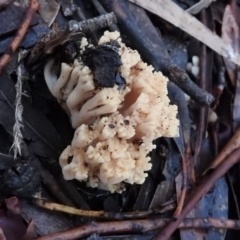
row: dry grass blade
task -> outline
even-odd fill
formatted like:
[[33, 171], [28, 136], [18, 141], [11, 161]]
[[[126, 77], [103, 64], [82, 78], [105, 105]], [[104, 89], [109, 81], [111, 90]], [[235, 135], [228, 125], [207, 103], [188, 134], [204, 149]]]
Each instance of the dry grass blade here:
[[212, 32], [193, 16], [186, 12], [177, 5], [171, 1], [167, 0], [129, 0], [129, 1], [139, 5], [149, 11], [157, 15], [162, 18], [171, 23], [175, 26], [178, 27], [206, 45], [213, 50], [222, 56], [229, 59], [229, 60], [238, 65], [240, 65], [240, 56], [238, 52], [234, 52], [233, 48], [229, 45], [224, 43], [222, 39], [214, 33]]

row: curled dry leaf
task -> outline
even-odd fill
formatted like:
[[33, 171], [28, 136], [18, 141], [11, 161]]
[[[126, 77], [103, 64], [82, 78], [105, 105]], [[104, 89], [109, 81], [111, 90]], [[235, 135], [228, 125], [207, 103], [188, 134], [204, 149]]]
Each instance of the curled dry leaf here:
[[[222, 38], [224, 42], [232, 47], [235, 52], [238, 52], [239, 50], [239, 28], [236, 22], [231, 9], [230, 5], [227, 5], [224, 12], [222, 26]], [[236, 84], [236, 73], [237, 67], [234, 63], [230, 61], [226, 58], [224, 58], [224, 62], [226, 66], [227, 71], [232, 84], [234, 87]]]

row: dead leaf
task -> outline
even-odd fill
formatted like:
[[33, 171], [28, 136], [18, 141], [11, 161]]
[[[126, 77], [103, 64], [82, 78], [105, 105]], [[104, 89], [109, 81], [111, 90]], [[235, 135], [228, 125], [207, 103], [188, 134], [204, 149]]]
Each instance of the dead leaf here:
[[60, 8], [60, 4], [54, 0], [38, 0], [39, 4], [39, 13], [40, 15], [44, 21], [44, 22], [48, 24], [48, 26], [51, 26], [56, 17], [58, 13]]
[[234, 63], [240, 66], [240, 54], [234, 51], [230, 45], [224, 43], [222, 39], [210, 30], [194, 17], [189, 14], [182, 9], [177, 5], [171, 1], [167, 0], [158, 0], [154, 1], [144, 0], [129, 0], [129, 1], [139, 5], [145, 9], [153, 13], [169, 22], [175, 26], [181, 29], [187, 33], [203, 43], [216, 52], [222, 56], [227, 58]]
[[[5, 212], [4, 210], [0, 209], [0, 228], [4, 234], [7, 240], [11, 240], [22, 239], [22, 238], [26, 231], [26, 227], [23, 218], [20, 216], [22, 215], [14, 214], [10, 211]], [[0, 232], [0, 240], [1, 238], [2, 237]]]
[[[232, 13], [230, 5], [227, 5], [224, 12], [222, 26], [222, 38], [225, 43], [232, 47], [232, 49], [236, 52], [240, 51], [239, 50], [239, 28]], [[236, 77], [237, 66], [232, 62], [225, 58], [224, 57], [224, 62], [226, 66], [226, 69], [228, 73], [230, 80], [233, 86], [237, 85], [236, 84]]]
[[29, 223], [27, 228], [26, 233], [23, 238], [23, 240], [30, 240], [35, 239], [39, 236], [38, 235], [36, 231], [36, 227], [32, 219], [31, 219]]
[[213, 2], [217, 0], [202, 0], [200, 1], [185, 11], [188, 12], [190, 14], [195, 14], [199, 13], [202, 9], [209, 7], [209, 5]]

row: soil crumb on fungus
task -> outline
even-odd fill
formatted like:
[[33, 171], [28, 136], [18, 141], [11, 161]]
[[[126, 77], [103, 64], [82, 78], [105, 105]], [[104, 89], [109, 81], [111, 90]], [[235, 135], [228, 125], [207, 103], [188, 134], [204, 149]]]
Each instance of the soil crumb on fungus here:
[[[127, 47], [121, 40], [119, 33], [106, 31], [99, 41], [99, 45], [95, 47], [89, 44], [86, 38], [82, 39], [80, 60], [75, 60], [72, 66], [62, 62], [59, 79], [52, 70], [54, 61], [50, 60], [46, 65], [44, 71], [45, 79], [50, 90], [71, 117], [72, 126], [76, 129], [71, 145], [66, 147], [60, 157], [60, 164], [62, 168], [63, 175], [66, 180], [76, 179], [80, 181], [86, 181], [89, 187], [96, 187], [113, 192], [120, 192], [124, 190], [124, 183], [137, 184], [142, 184], [147, 176], [147, 172], [152, 168], [148, 154], [155, 147], [153, 140], [162, 136], [167, 137], [174, 137], [178, 135], [179, 122], [177, 118], [177, 107], [170, 104], [167, 88], [168, 79], [159, 72], [154, 71], [153, 67], [143, 62], [138, 52]], [[72, 156], [72, 162], [67, 161]]]

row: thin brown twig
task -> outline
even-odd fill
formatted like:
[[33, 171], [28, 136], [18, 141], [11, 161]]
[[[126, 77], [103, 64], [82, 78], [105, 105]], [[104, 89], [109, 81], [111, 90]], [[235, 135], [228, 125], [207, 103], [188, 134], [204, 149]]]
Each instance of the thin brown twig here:
[[187, 190], [187, 166], [186, 162], [191, 159], [188, 157], [190, 156], [187, 152], [188, 147], [185, 151], [184, 155], [182, 157], [182, 189], [178, 203], [177, 207], [174, 212], [173, 216], [174, 218], [178, 217], [181, 213], [183, 208], [186, 196]]
[[[203, 89], [209, 92], [211, 92], [212, 78], [212, 71], [213, 53], [206, 45], [202, 44], [201, 46], [200, 67], [201, 70], [199, 82], [199, 86]], [[200, 166], [199, 165], [198, 160], [202, 145], [203, 140], [205, 137], [206, 132], [208, 123], [208, 118], [209, 106], [201, 106], [199, 109], [198, 115], [197, 130], [198, 130], [194, 149], [194, 159], [193, 157], [194, 167]], [[201, 17], [202, 23], [210, 29], [213, 30], [213, 20], [211, 12], [211, 9], [203, 9], [201, 12]]]
[[[139, 232], [141, 233], [161, 228], [165, 224], [171, 220], [169, 219], [150, 219], [146, 220], [135, 220], [121, 221], [98, 223], [95, 222], [79, 227], [65, 231], [44, 236], [38, 238], [35, 240], [72, 240], [81, 238], [86, 237], [94, 233], [104, 234], [126, 232], [135, 232], [133, 233]], [[209, 218], [203, 219], [205, 218], [190, 218], [188, 219], [184, 219], [178, 228], [206, 228], [227, 229], [231, 229], [240, 230], [240, 220], [217, 219]]]
[[30, 4], [27, 10], [23, 21], [17, 32], [16, 36], [15, 37], [6, 51], [3, 55], [0, 60], [0, 74], [1, 74], [6, 65], [10, 62], [12, 56], [15, 52], [19, 46], [25, 35], [29, 27], [35, 12], [36, 12], [39, 6], [38, 1], [36, 0], [31, 0]]
[[160, 231], [154, 238], [153, 240], [164, 240], [169, 239], [173, 232], [177, 229], [179, 225], [193, 208], [197, 203], [212, 187], [217, 181], [217, 180], [225, 174], [230, 168], [240, 160], [240, 148], [239, 148], [226, 157], [224, 160], [212, 173], [205, 177], [204, 181], [198, 185], [189, 197], [180, 215], [175, 219], [164, 226]]
[[[178, 90], [178, 93], [173, 95], [172, 99], [175, 104], [177, 104], [179, 112], [178, 117], [179, 115], [180, 127], [180, 135], [183, 142], [183, 148], [181, 149], [179, 148], [181, 154], [182, 162], [181, 160], [182, 166], [182, 177], [181, 179], [182, 181], [181, 186], [182, 184], [180, 196], [178, 201], [178, 205], [173, 215], [173, 217], [177, 217], [181, 212], [184, 204], [187, 192], [187, 186], [191, 184], [189, 183], [194, 182], [194, 181], [190, 179], [191, 174], [192, 170], [192, 160], [191, 139], [191, 126], [188, 108], [186, 100], [184, 95], [180, 89], [180, 93]], [[176, 86], [172, 86], [175, 88], [177, 88]]]
[[210, 169], [213, 169], [220, 165], [229, 154], [235, 150], [239, 148], [240, 148], [240, 127], [239, 127], [231, 138], [228, 142], [220, 152], [218, 155], [210, 165], [204, 172], [203, 175], [207, 173]]
[[82, 216], [87, 217], [106, 218], [122, 220], [124, 219], [141, 218], [147, 217], [154, 214], [160, 214], [173, 209], [175, 208], [174, 204], [171, 204], [161, 209], [156, 209], [145, 211], [137, 212], [139, 211], [133, 212], [125, 212], [127, 213], [121, 212], [112, 212], [96, 211], [92, 211], [80, 209], [75, 208], [56, 203], [48, 202], [44, 200], [40, 199], [36, 199], [34, 202], [40, 207], [51, 210], [63, 212], [70, 214]]

